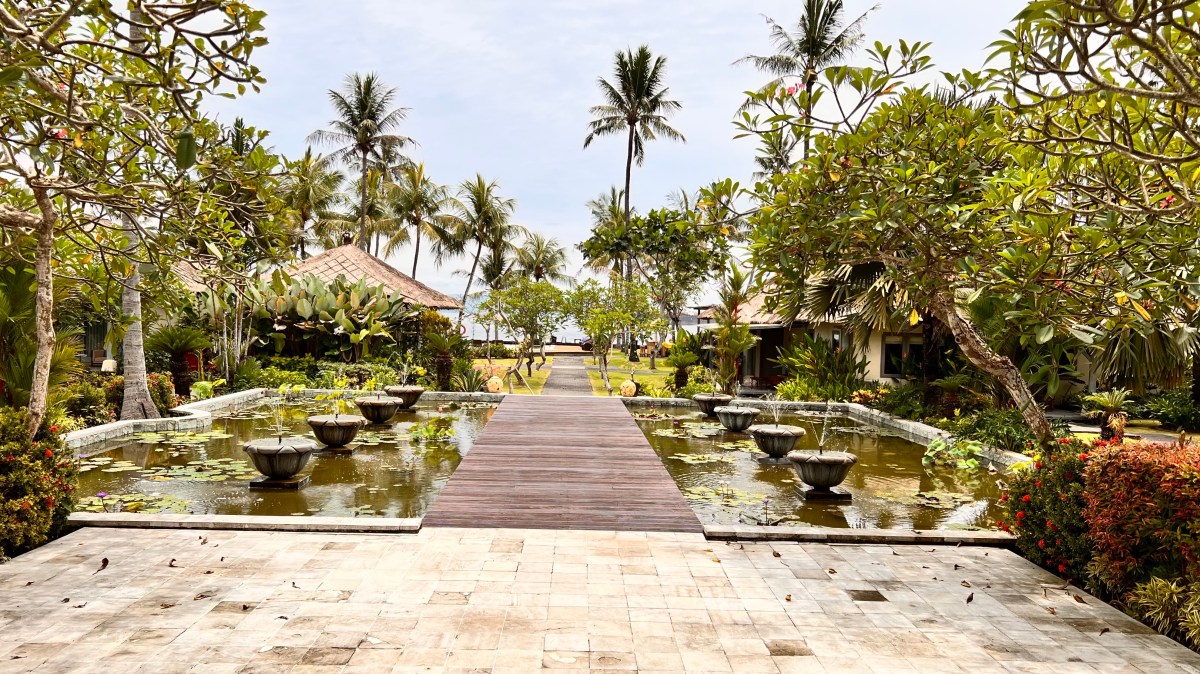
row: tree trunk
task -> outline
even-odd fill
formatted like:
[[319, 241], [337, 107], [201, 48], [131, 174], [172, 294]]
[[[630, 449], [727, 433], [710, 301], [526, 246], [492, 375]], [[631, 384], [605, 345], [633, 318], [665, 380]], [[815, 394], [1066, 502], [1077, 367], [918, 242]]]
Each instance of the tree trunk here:
[[414, 227], [415, 244], [414, 245], [414, 254], [412, 270], [412, 277], [415, 281], [417, 277], [417, 269], [420, 249], [421, 237], [421, 233], [419, 224]]
[[804, 122], [806, 129], [804, 140], [804, 159], [808, 159], [810, 152], [812, 127], [811, 126], [812, 104], [812, 95], [816, 76], [815, 72], [808, 72], [812, 70], [811, 66], [806, 68], [805, 81], [805, 87], [807, 95], [805, 107], [806, 106]]
[[141, 320], [141, 295], [137, 287], [140, 282], [140, 273], [137, 263], [133, 261], [133, 270], [125, 281], [125, 286], [122, 291], [122, 316], [128, 321], [123, 340], [124, 397], [120, 414], [120, 420], [145, 419], [160, 418], [148, 389], [144, 345], [143, 324]]
[[608, 370], [607, 348], [604, 353], [601, 354], [599, 358], [601, 375], [605, 388], [611, 397], [612, 392], [612, 388], [609, 377]]
[[361, 161], [361, 187], [360, 210], [359, 245], [364, 251], [369, 251], [369, 244], [366, 221], [367, 215], [368, 187], [368, 153], [363, 151]]
[[1200, 349], [1195, 349], [1192, 358], [1192, 373], [1191, 396], [1193, 403], [1200, 404]]
[[458, 326], [462, 326], [463, 317], [471, 287], [483, 246], [483, 240], [481, 237], [478, 243], [477, 250], [474, 256], [472, 267], [469, 273], [467, 282], [458, 316], [457, 322]]
[[959, 314], [954, 298], [944, 293], [937, 293], [930, 299], [931, 311], [949, 328], [962, 352], [975, 366], [997, 378], [1014, 401], [1033, 434], [1044, 447], [1054, 443], [1053, 431], [1042, 408], [1037, 402], [1017, 367], [1009, 358], [998, 354], [988, 345], [971, 321]]
[[56, 336], [53, 323], [53, 281], [52, 264], [54, 232], [58, 217], [50, 198], [44, 189], [35, 188], [34, 193], [42, 216], [37, 229], [37, 240], [35, 252], [35, 276], [36, 280], [35, 305], [36, 353], [28, 408], [29, 435], [32, 439], [37, 433], [47, 413], [51, 364], [56, 345]]

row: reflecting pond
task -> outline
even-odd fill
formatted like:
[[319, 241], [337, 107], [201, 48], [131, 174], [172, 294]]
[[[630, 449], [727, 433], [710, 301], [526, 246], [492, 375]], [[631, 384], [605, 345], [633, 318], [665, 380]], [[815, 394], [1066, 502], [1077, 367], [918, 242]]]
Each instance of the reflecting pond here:
[[[273, 406], [267, 404], [214, 419], [210, 432], [147, 433], [136, 436], [127, 444], [80, 460], [78, 510], [97, 512], [118, 510], [157, 513], [421, 517], [450, 477], [496, 407], [488, 403], [439, 404], [431, 402], [397, 414], [389, 424], [365, 426], [351, 445], [354, 454], [314, 453], [303, 473], [311, 475], [311, 484], [299, 491], [250, 491], [248, 481], [259, 476], [241, 446], [250, 440], [276, 435]], [[313, 436], [305, 417], [329, 412], [328, 402], [281, 405], [282, 418], [288, 435]]]
[[[842, 486], [854, 496], [850, 503], [807, 502], [795, 492], [798, 478], [791, 464], [766, 465], [748, 434], [727, 432], [715, 419], [706, 419], [692, 408], [631, 409], [646, 436], [702, 522], [755, 524], [769, 521], [780, 525], [901, 529], [991, 528], [1001, 515], [999, 478], [983, 468], [968, 470], [923, 465], [924, 447], [892, 434], [888, 430], [843, 417], [814, 414], [782, 414], [781, 423], [802, 426], [807, 432], [796, 448], [815, 450], [824, 424], [827, 450], [853, 452], [859, 459]], [[774, 423], [766, 410], [759, 416], [758, 423]]]

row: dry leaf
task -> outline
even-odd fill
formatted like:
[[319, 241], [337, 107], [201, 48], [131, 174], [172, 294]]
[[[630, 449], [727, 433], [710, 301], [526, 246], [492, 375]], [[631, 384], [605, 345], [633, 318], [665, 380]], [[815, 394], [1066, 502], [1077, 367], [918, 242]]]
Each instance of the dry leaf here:
[[1078, 595], [1072, 595], [1072, 596], [1077, 603], [1086, 604], [1088, 603], [1083, 599], [1083, 597], [1079, 595]]
[[73, 605], [72, 608], [79, 609], [84, 608], [87, 604], [87, 602], [85, 602], [77, 605]]
[[830, 568], [828, 570], [827, 568], [827, 573], [831, 574], [832, 575], [836, 575], [837, 573], [836, 569]]
[[958, 570], [964, 568], [966, 568], [965, 567], [956, 563], [952, 566], [954, 570]]
[[966, 599], [966, 603], [969, 604], [973, 602], [974, 598], [974, 594], [970, 593], [967, 597]]
[[208, 536], [203, 536], [200, 541], [201, 545], [206, 545], [208, 542]]
[[251, 609], [250, 605], [244, 604], [242, 606], [242, 611], [247, 611]]
[[713, 558], [712, 561], [716, 563], [721, 563], [721, 560], [717, 558]]
[[969, 581], [965, 580], [962, 580], [960, 584], [964, 587], [968, 588], [972, 587], [972, 585]]
[[99, 568], [92, 574], [94, 575], [106, 569], [109, 563], [108, 558], [102, 558]]
[[61, 603], [69, 603], [70, 600], [69, 597], [61, 600]]
[[791, 594], [787, 594], [785, 597], [785, 599], [786, 601], [791, 602], [792, 600], [792, 596]]
[[1056, 615], [1056, 609], [1052, 607], [1046, 607], [1047, 612], [1052, 615]]
[[781, 557], [781, 553], [773, 550], [772, 552], [772, 556], [777, 558]]
[[1101, 636], [1111, 631], [1111, 629], [1107, 627], [1103, 627], [1100, 631], [1098, 636]]
[[200, 600], [212, 597], [212, 593], [202, 592], [194, 596], [193, 600]]
[[169, 603], [165, 602], [160, 604], [160, 608], [163, 609], [168, 609], [176, 605], [175, 603]]
[[177, 568], [176, 562], [176, 558], [173, 558], [169, 561], [168, 566], [172, 568]]
[[25, 583], [26, 588], [27, 587], [34, 584], [34, 581], [29, 581]]

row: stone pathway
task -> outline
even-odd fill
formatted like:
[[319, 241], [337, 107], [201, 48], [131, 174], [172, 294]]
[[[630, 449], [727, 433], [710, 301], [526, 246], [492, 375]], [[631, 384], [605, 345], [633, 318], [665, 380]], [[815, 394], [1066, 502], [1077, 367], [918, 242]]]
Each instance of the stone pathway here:
[[588, 356], [556, 355], [551, 371], [542, 391], [542, 395], [551, 396], [582, 396], [591, 397], [593, 394], [585, 363]]
[[1200, 657], [1074, 588], [1061, 590], [1058, 579], [1005, 550], [968, 547], [796, 544], [723, 544], [706, 541], [699, 534], [485, 529], [430, 529], [413, 536], [252, 532], [84, 529], [0, 566], [0, 672], [354, 672], [459, 672], [524, 673], [546, 669], [660, 672], [956, 672], [1139, 673], [1200, 672]]

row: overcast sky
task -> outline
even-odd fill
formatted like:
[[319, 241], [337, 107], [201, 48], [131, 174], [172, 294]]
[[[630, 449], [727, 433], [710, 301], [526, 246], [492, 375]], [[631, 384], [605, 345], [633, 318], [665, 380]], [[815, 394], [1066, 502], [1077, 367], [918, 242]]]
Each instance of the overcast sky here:
[[[667, 193], [728, 177], [747, 183], [753, 170], [753, 141], [735, 139], [731, 119], [746, 90], [756, 88], [768, 79], [747, 65], [731, 65], [739, 56], [770, 53], [764, 15], [793, 26], [802, 3], [792, 0], [523, 0], [255, 0], [251, 3], [266, 10], [268, 45], [255, 53], [255, 61], [268, 79], [262, 93], [231, 101], [214, 97], [209, 107], [229, 123], [235, 115], [271, 132], [270, 143], [290, 158], [304, 153], [306, 136], [332, 119], [326, 91], [339, 87], [348, 72], [375, 72], [398, 92], [397, 105], [412, 108], [402, 132], [420, 143], [411, 153], [438, 182], [455, 185], [479, 172], [518, 202], [517, 221], [571, 246], [574, 269], [581, 264], [574, 245], [588, 236], [589, 216], [585, 203], [623, 180], [625, 142], [615, 137], [598, 139], [586, 152], [582, 148], [591, 105], [601, 102], [595, 78], [611, 75], [614, 50], [645, 43], [668, 58], [667, 79], [673, 97], [684, 104], [672, 124], [687, 137], [686, 145], [661, 140], [648, 146], [645, 166], [633, 170], [633, 206], [644, 211], [664, 205]], [[981, 67], [988, 46], [1025, 3], [1021, 0], [883, 0], [865, 25], [868, 42], [928, 41], [940, 71]], [[470, 263], [452, 262], [439, 269], [423, 259], [418, 278], [444, 291], [460, 295], [464, 280], [451, 272]], [[875, 4], [869, 0], [845, 0], [851, 20]], [[406, 272], [411, 268], [411, 250], [402, 250], [390, 260]]]

